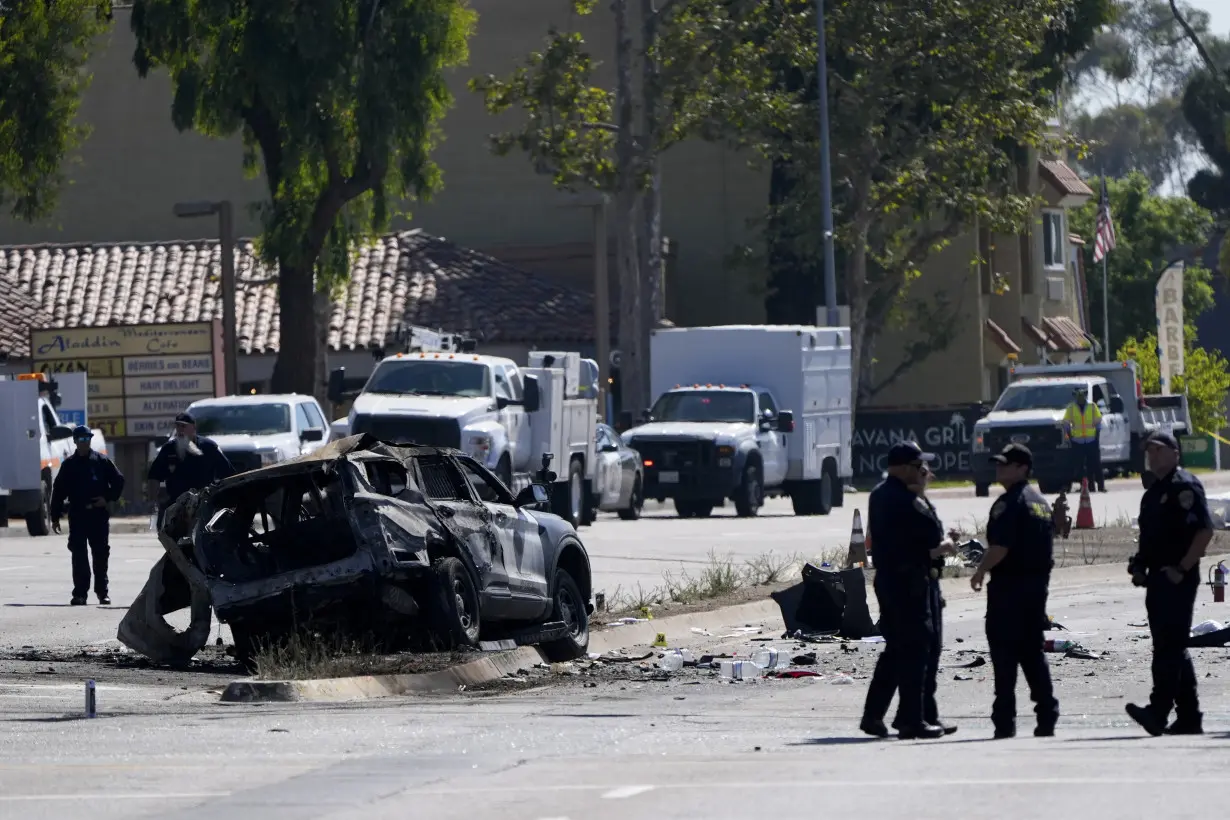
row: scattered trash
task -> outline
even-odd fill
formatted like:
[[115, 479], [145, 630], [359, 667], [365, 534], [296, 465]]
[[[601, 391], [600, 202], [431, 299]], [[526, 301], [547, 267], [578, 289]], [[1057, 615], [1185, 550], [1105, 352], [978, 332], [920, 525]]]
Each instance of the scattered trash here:
[[[868, 637], [863, 637], [858, 641], [862, 643], [874, 644], [885, 643], [885, 639], [881, 636], [870, 636]], [[959, 638], [956, 640], [961, 641]]]
[[785, 665], [785, 660], [775, 647], [768, 647], [757, 650], [751, 657], [752, 662], [763, 669], [773, 669]]
[[85, 718], [95, 718], [97, 715], [96, 690], [95, 681], [89, 678], [85, 683]]
[[837, 685], [852, 685], [854, 681], [853, 677], [845, 674], [840, 674], [831, 681], [832, 684]]
[[719, 670], [719, 677], [724, 680], [743, 680], [757, 678], [763, 674], [763, 670], [751, 661], [737, 660], [721, 660]]
[[694, 627], [690, 629], [692, 633], [704, 636], [711, 636], [711, 632], [706, 629]]
[[1044, 651], [1050, 653], [1062, 653], [1079, 646], [1075, 641], [1059, 639], [1049, 639], [1044, 641]]
[[1076, 644], [1065, 652], [1065, 657], [1074, 659], [1091, 660], [1100, 660], [1099, 655]]
[[818, 673], [810, 670], [786, 670], [788, 671], [777, 672], [774, 676], [778, 678], [788, 679], [799, 678], [819, 678], [823, 676]]
[[655, 653], [651, 651], [635, 656], [625, 655], [613, 652], [609, 652], [595, 659], [607, 662], [627, 662], [642, 661], [653, 657]]
[[1067, 627], [1059, 623], [1051, 616], [1047, 616], [1048, 625], [1050, 630], [1065, 631], [1070, 631]]
[[816, 663], [817, 659], [816, 653], [813, 652], [797, 655], [792, 658], [792, 664], [802, 666], [813, 665]]
[[1137, 628], [1147, 628], [1148, 626], [1147, 622], [1140, 622], [1136, 623], [1131, 623], [1127, 624], [1128, 627]]
[[974, 679], [972, 675], [957, 673], [959, 674], [954, 675], [954, 680], [959, 681], [970, 681]]
[[551, 673], [560, 675], [571, 674], [577, 674], [577, 671], [571, 662], [557, 662], [555, 663], [551, 663], [549, 667]]
[[679, 671], [687, 664], [694, 663], [694, 659], [692, 653], [686, 649], [673, 649], [666, 652], [659, 661], [658, 665], [660, 669], [670, 672], [675, 672]]
[[1190, 635], [1195, 636], [1212, 633], [1227, 628], [1223, 624], [1215, 620], [1206, 620], [1192, 627]]
[[980, 667], [986, 665], [986, 660], [984, 656], [979, 656], [967, 663], [958, 665], [950, 668], [960, 668], [964, 669]]

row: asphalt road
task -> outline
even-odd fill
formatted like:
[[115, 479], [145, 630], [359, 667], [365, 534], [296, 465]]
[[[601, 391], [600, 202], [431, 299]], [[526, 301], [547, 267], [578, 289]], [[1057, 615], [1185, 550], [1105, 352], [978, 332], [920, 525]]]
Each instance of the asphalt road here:
[[[943, 715], [960, 724], [960, 733], [939, 742], [870, 741], [855, 730], [876, 645], [850, 654], [833, 644], [814, 647], [825, 660], [823, 678], [731, 683], [680, 676], [661, 682], [604, 683], [592, 689], [557, 684], [506, 696], [469, 693], [342, 705], [222, 706], [209, 694], [154, 688], [101, 688], [98, 719], [82, 720], [78, 685], [1, 684], [0, 817], [39, 820], [80, 814], [94, 818], [362, 820], [497, 817], [508, 820], [660, 818], [830, 817], [925, 818], [1145, 817], [1192, 818], [1219, 811], [1224, 805], [1224, 772], [1229, 762], [1226, 649], [1196, 650], [1208, 736], [1149, 739], [1127, 721], [1122, 705], [1148, 692], [1141, 594], [1126, 584], [1120, 567], [1081, 567], [1058, 574], [1050, 611], [1103, 660], [1051, 660], [1063, 716], [1056, 739], [1034, 739], [1024, 692], [1019, 705], [1021, 738], [989, 742], [990, 667], [952, 671], [980, 651], [982, 600], [954, 579], [946, 612], [948, 644], [939, 694]], [[832, 685], [834, 665], [856, 672], [854, 685]], [[1199, 617], [1230, 611], [1203, 596]]]
[[[735, 518], [732, 504], [716, 510], [710, 519], [678, 519], [671, 504], [648, 503], [643, 519], [630, 523], [604, 513], [594, 525], [581, 531], [591, 557], [595, 589], [611, 596], [661, 587], [665, 573], [701, 573], [713, 556], [739, 564], [768, 554], [816, 558], [848, 547], [854, 511], [866, 511], [867, 493], [847, 494], [845, 506], [824, 517], [794, 517], [788, 500], [772, 499], [755, 519]], [[152, 533], [113, 534], [110, 573], [112, 606], [100, 608], [91, 594], [89, 607], [70, 607], [71, 569], [64, 535], [33, 538], [12, 531], [0, 540], [0, 646], [114, 646], [119, 620], [146, 581], [150, 570], [163, 551]], [[972, 488], [934, 490], [935, 505], [947, 526], [972, 531], [985, 521], [993, 498], [975, 498]], [[1140, 492], [1138, 479], [1109, 482], [1110, 492], [1090, 496], [1098, 525], [1125, 524], [1137, 513]], [[1211, 493], [1230, 487], [1230, 471], [1202, 476]], [[217, 623], [214, 631], [229, 641], [229, 630]]]

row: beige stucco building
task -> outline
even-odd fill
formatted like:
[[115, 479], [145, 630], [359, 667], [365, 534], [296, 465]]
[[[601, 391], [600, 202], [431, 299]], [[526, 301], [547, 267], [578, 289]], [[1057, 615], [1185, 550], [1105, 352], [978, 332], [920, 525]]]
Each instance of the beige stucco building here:
[[[260, 227], [244, 206], [264, 198], [263, 180], [243, 178], [241, 143], [176, 132], [170, 121], [171, 89], [165, 74], [140, 80], [132, 64], [134, 42], [127, 8], [116, 8], [114, 25], [91, 63], [94, 79], [80, 111], [94, 131], [68, 172], [72, 180], [53, 219], [32, 226], [0, 220], [0, 247], [52, 244], [88, 245], [117, 243], [147, 246], [211, 237], [209, 222], [177, 220], [171, 210], [176, 201], [229, 199], [236, 204], [237, 235], [256, 236]], [[454, 106], [443, 125], [446, 138], [434, 154], [444, 173], [444, 188], [431, 202], [415, 205], [412, 220], [394, 228], [416, 228], [462, 247], [482, 251], [573, 290], [591, 291], [592, 225], [588, 210], [571, 206], [522, 156], [496, 157], [488, 149], [488, 135], [503, 126], [465, 86], [472, 76], [508, 73], [541, 43], [549, 26], [581, 29], [608, 77], [614, 51], [609, 16], [602, 7], [592, 17], [576, 18], [569, 0], [471, 0], [479, 17], [469, 65], [453, 72]], [[1034, 232], [1022, 242], [1013, 237], [987, 237], [974, 228], [928, 265], [920, 287], [942, 288], [961, 297], [960, 327], [953, 345], [914, 368], [876, 398], [877, 406], [947, 405], [993, 399], [1007, 351], [1031, 361], [1039, 344], [1056, 353], [1072, 328], [1047, 328], [1044, 316], [1081, 323], [1063, 207], [1090, 195], [1088, 190], [1069, 192], [1046, 171], [1034, 168], [1031, 183], [1059, 210], [1042, 212]], [[762, 212], [768, 197], [767, 173], [749, 168], [746, 157], [723, 145], [695, 142], [674, 147], [665, 158], [663, 177], [664, 230], [671, 247], [665, 305], [668, 317], [678, 325], [762, 321], [763, 303], [744, 273], [729, 270], [724, 263], [733, 246], [755, 238], [750, 222]], [[884, 367], [894, 367], [910, 331], [890, 332], [878, 346], [877, 357]], [[982, 270], [969, 262], [979, 248], [994, 261]], [[1010, 289], [995, 296], [991, 271], [1001, 274]], [[1021, 316], [1043, 336], [1029, 340]], [[248, 366], [244, 380], [259, 380], [260, 373]]]

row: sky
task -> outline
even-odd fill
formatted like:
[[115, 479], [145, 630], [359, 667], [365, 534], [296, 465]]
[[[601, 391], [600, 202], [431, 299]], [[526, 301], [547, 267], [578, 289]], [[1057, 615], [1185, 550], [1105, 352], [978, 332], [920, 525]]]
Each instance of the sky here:
[[1210, 30], [1215, 33], [1224, 36], [1230, 34], [1230, 0], [1195, 0], [1190, 4], [1194, 7], [1203, 9], [1211, 15]]

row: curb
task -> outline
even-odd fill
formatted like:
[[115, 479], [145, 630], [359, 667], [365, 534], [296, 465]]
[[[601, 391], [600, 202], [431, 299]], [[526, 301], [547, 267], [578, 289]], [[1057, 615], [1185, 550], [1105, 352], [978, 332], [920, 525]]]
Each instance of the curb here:
[[515, 650], [497, 653], [435, 672], [415, 674], [347, 677], [330, 679], [278, 681], [239, 680], [228, 685], [221, 696], [221, 703], [328, 702], [376, 698], [416, 693], [455, 692], [460, 685], [475, 685], [499, 679], [526, 666], [545, 662], [545, 657], [537, 647], [523, 647]]
[[[137, 519], [129, 517], [123, 518], [112, 518], [110, 522], [110, 535], [129, 535], [146, 533], [153, 534], [149, 527], [149, 517]], [[12, 519], [7, 527], [0, 527], [0, 539], [14, 537], [29, 537], [25, 524], [19, 519]], [[61, 536], [67, 536], [67, 523], [62, 523], [63, 532]], [[56, 537], [53, 533], [51, 537]]]

